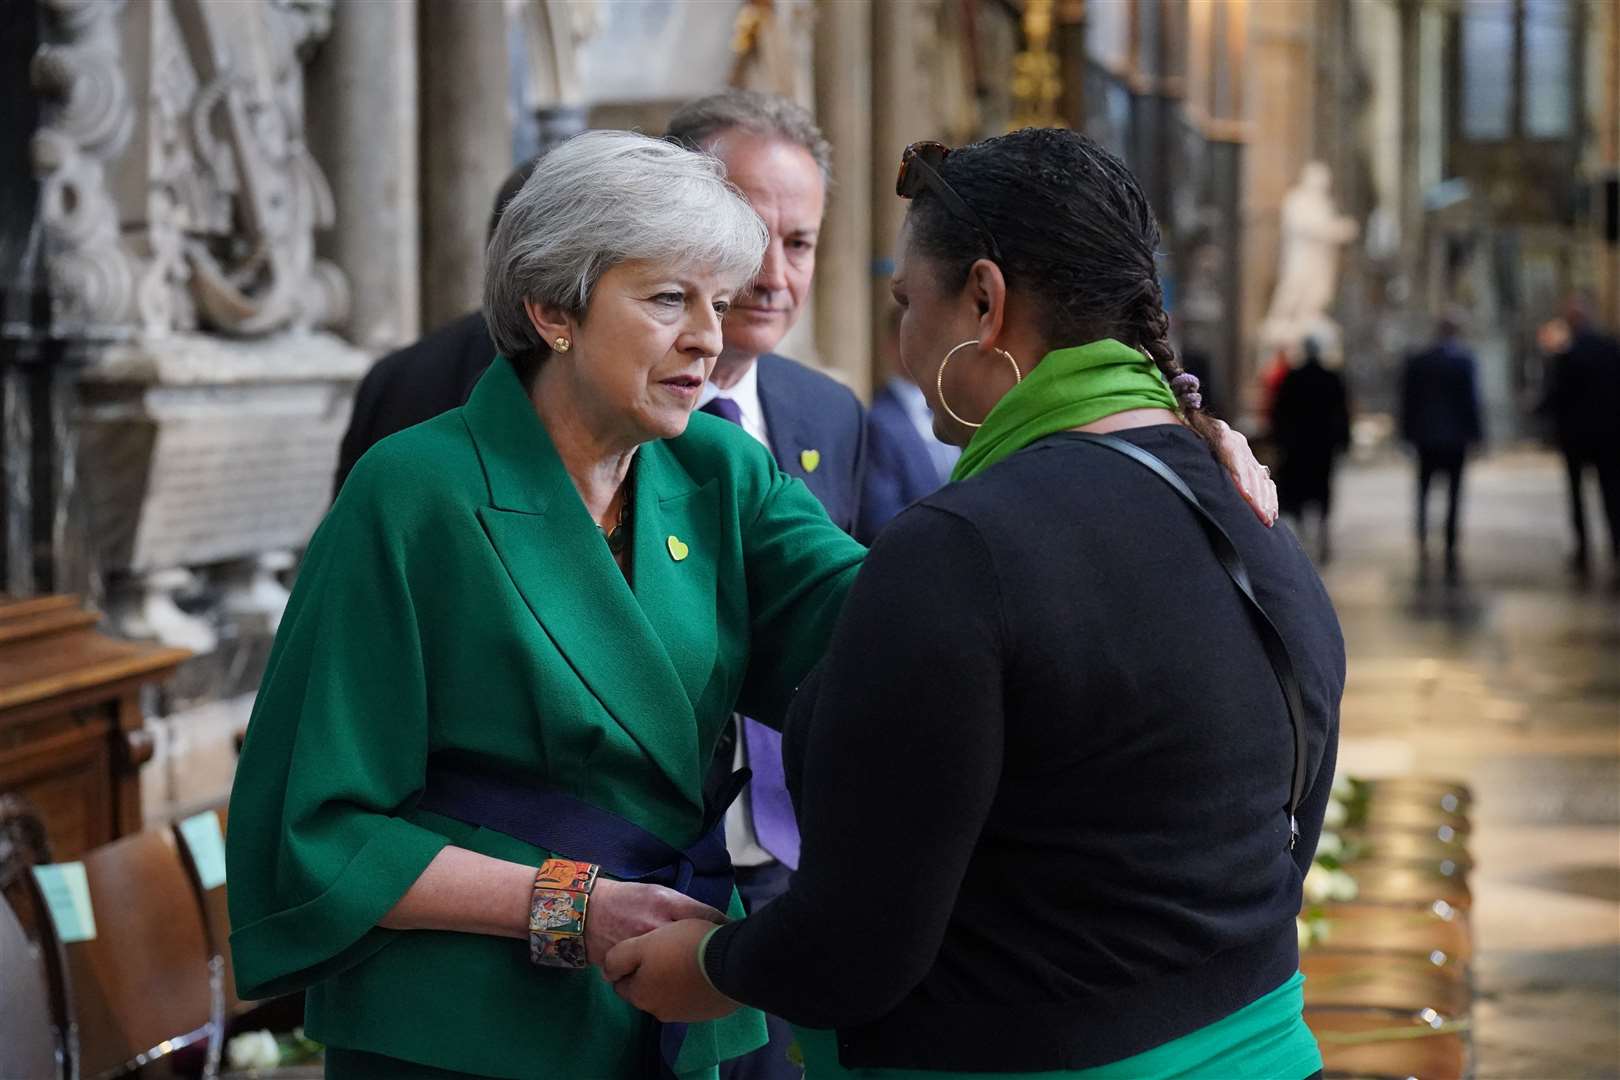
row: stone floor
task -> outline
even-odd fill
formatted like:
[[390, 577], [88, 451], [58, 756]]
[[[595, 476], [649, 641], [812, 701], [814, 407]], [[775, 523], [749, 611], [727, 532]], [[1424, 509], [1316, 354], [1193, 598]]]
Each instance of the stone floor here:
[[[1477, 940], [1475, 1039], [1478, 1076], [1535, 1078], [1620, 1077], [1620, 595], [1603, 589], [1620, 569], [1600, 563], [1595, 585], [1581, 586], [1567, 574], [1568, 533], [1563, 472], [1553, 456], [1529, 451], [1494, 454], [1467, 475], [1463, 581], [1455, 589], [1417, 574], [1410, 524], [1415, 483], [1402, 460], [1348, 466], [1339, 476], [1333, 559], [1324, 572], [1345, 630], [1350, 672], [1343, 711], [1342, 767], [1363, 775], [1423, 774], [1463, 779], [1475, 790], [1475, 932]], [[1602, 521], [1591, 491], [1588, 520]]]

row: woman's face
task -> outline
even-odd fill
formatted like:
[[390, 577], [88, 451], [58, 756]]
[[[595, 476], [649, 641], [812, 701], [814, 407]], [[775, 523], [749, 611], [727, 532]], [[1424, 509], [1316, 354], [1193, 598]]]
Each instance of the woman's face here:
[[615, 266], [599, 278], [582, 319], [567, 319], [572, 345], [568, 352], [552, 354], [544, 364], [561, 366], [582, 419], [602, 441], [634, 444], [682, 435], [722, 346], [721, 322], [740, 281], [697, 269], [674, 270], [666, 265], [634, 261]]
[[[957, 345], [980, 337], [980, 314], [969, 288], [953, 290], [942, 284], [935, 262], [912, 248], [910, 221], [902, 227], [891, 290], [902, 312], [896, 340], [900, 364], [923, 392], [933, 415], [933, 428], [937, 437], [948, 444], [963, 446], [971, 439], [974, 429], [952, 420], [947, 410], [941, 406], [939, 369], [947, 354]], [[969, 346], [956, 353], [947, 366], [943, 381], [944, 396], [959, 416], [971, 421], [981, 421], [1000, 394], [983, 402], [986, 390], [979, 377], [984, 360], [977, 349]]]

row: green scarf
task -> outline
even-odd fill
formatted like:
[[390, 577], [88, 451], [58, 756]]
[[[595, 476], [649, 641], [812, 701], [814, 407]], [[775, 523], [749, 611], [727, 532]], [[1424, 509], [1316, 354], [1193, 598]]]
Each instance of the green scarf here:
[[965, 480], [1045, 436], [1088, 424], [1115, 413], [1140, 408], [1178, 409], [1176, 399], [1153, 361], [1139, 351], [1113, 339], [1102, 339], [1083, 346], [1056, 350], [1047, 354], [1026, 378], [996, 404], [964, 450], [953, 471], [952, 481]]

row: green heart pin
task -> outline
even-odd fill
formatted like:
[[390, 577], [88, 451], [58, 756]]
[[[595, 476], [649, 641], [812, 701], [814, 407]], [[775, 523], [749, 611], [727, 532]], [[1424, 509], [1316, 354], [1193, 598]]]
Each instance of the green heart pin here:
[[672, 534], [667, 538], [666, 545], [672, 559], [676, 562], [684, 561], [691, 551], [688, 545]]
[[800, 459], [801, 465], [806, 473], [814, 473], [821, 463], [821, 455], [818, 449], [807, 449], [800, 452]]

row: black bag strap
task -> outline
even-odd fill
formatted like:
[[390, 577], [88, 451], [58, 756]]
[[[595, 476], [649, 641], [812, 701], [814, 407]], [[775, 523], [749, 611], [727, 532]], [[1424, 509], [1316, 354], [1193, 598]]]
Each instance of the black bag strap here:
[[1157, 456], [1133, 443], [1112, 435], [1083, 432], [1074, 432], [1083, 441], [1116, 451], [1149, 469], [1180, 495], [1191, 508], [1206, 534], [1223, 569], [1245, 599], [1284, 698], [1292, 725], [1294, 741], [1294, 765], [1288, 808], [1291, 851], [1298, 838], [1297, 813], [1304, 789], [1307, 766], [1303, 700], [1293, 663], [1280, 633], [1255, 594], [1247, 568], [1230, 536], [1178, 474]]

